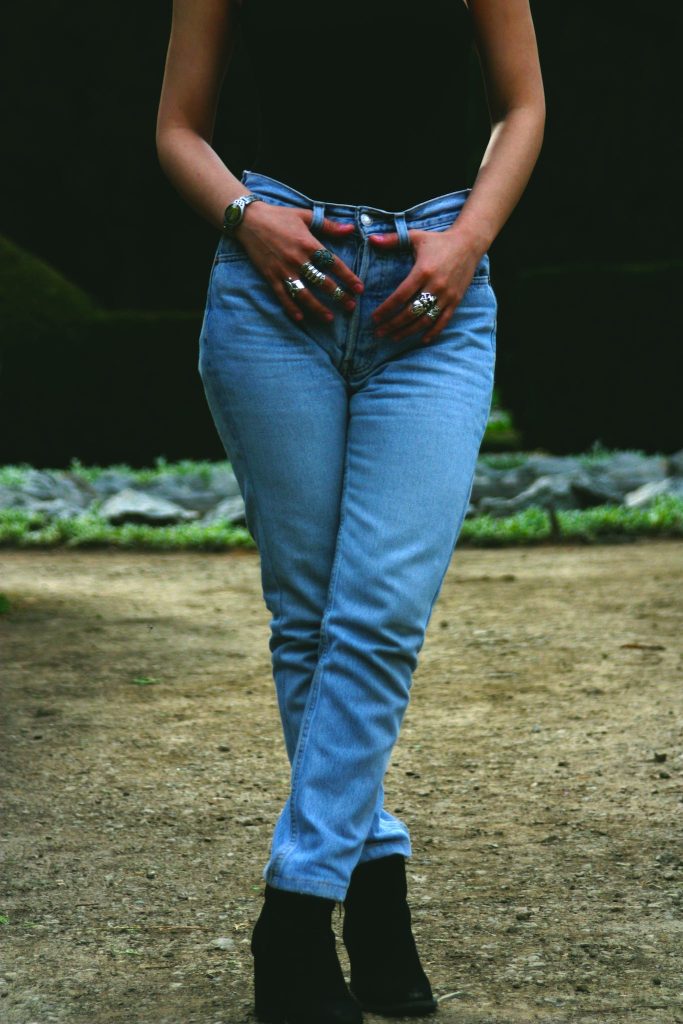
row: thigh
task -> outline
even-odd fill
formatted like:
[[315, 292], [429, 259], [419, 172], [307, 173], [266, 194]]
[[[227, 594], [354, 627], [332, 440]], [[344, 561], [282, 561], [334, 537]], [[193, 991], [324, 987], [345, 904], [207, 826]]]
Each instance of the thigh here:
[[421, 633], [446, 571], [468, 506], [479, 451], [488, 418], [493, 390], [495, 303], [492, 293], [478, 286], [470, 291], [468, 301], [436, 344], [426, 346], [414, 343], [395, 357], [380, 362], [351, 399], [349, 432], [347, 441], [348, 475], [343, 503], [344, 528], [340, 537], [340, 587], [347, 594], [343, 613], [351, 611], [362, 621], [388, 622], [407, 648], [421, 642]]
[[302, 328], [289, 320], [259, 272], [234, 246], [228, 258], [214, 263], [200, 339], [199, 371], [213, 419], [241, 487], [249, 527], [261, 553], [265, 602], [274, 614], [281, 614], [285, 598], [323, 610], [338, 527], [348, 415], [347, 387], [328, 355]]

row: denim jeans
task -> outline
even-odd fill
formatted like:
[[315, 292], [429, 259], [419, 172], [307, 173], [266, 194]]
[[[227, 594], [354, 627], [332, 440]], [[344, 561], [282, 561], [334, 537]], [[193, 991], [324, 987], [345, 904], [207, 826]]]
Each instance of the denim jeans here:
[[[336, 313], [329, 325], [308, 312], [300, 324], [292, 321], [238, 239], [221, 235], [213, 263], [199, 345], [199, 371], [212, 417], [241, 489], [247, 523], [259, 550], [263, 598], [271, 616], [269, 645], [280, 714], [291, 771], [291, 791], [276, 825], [263, 877], [273, 887], [343, 900], [356, 863], [397, 853], [412, 855], [408, 826], [384, 807], [383, 780], [409, 699], [411, 682], [433, 607], [449, 565], [469, 501], [478, 453], [490, 411], [495, 361], [497, 300], [490, 284], [488, 253], [481, 259], [468, 290], [447, 326], [426, 346], [419, 342], [426, 328], [398, 342], [373, 336], [370, 314], [405, 279], [414, 262], [407, 229], [446, 230], [462, 210], [470, 189], [452, 192], [398, 212], [314, 200], [269, 176], [247, 170], [241, 177], [245, 187], [272, 203], [314, 210], [313, 235], [325, 217], [357, 226], [354, 233], [339, 240], [319, 234], [320, 245], [339, 255], [366, 285], [350, 315], [313, 285], [317, 297]], [[387, 251], [372, 247], [368, 234], [397, 230], [401, 246]]]

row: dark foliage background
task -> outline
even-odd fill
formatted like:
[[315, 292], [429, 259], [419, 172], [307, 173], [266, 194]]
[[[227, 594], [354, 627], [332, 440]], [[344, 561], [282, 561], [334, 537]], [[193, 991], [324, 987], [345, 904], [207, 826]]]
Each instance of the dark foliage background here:
[[[671, 296], [680, 285], [680, 61], [683, 7], [677, 0], [661, 0], [656, 6], [612, 0], [576, 0], [572, 4], [531, 0], [548, 103], [544, 148], [526, 193], [491, 249], [493, 283], [500, 300], [497, 381], [503, 400], [525, 429], [525, 442], [568, 450], [596, 437], [608, 444], [631, 443], [642, 418], [644, 445], [671, 451], [683, 442], [680, 408], [681, 326]], [[115, 5], [39, 0], [31, 4], [14, 4], [4, 11], [0, 75], [4, 153], [0, 199], [0, 231], [10, 240], [47, 261], [107, 309], [201, 311], [217, 234], [176, 193], [159, 167], [153, 138], [171, 16], [171, 0], [126, 1]], [[258, 126], [248, 61], [239, 45], [223, 89], [213, 146], [238, 177], [255, 153]], [[579, 408], [580, 431], [552, 430], [552, 388], [576, 389], [591, 376], [590, 403]], [[474, 93], [468, 142], [474, 175], [489, 134], [479, 66], [472, 66]], [[20, 382], [8, 380], [7, 358], [0, 385], [6, 420], [0, 423], [1, 458], [16, 458], [27, 446], [7, 444], [12, 402], [21, 391]], [[203, 420], [189, 449], [177, 449], [171, 426], [166, 434], [168, 457], [206, 455], [215, 442], [210, 422]], [[25, 357], [39, 368], [42, 341], [28, 329]], [[628, 281], [602, 287], [603, 264], [610, 264], [610, 283], [625, 263]], [[562, 374], [549, 373], [549, 359], [562, 344]], [[538, 414], [527, 406], [540, 391], [548, 392]], [[619, 365], [620, 399], [614, 403], [614, 365]], [[185, 341], [193, 359], [196, 340], [193, 325]], [[649, 276], [642, 287], [632, 265], [641, 265]], [[548, 265], [556, 269], [551, 276], [535, 273]], [[15, 326], [10, 340], [16, 352], [19, 335]], [[12, 292], [5, 287], [4, 303], [12, 303]], [[620, 339], [630, 330], [627, 353]], [[165, 414], [161, 395], [156, 416]], [[575, 341], [575, 358], [566, 353]], [[198, 377], [186, 386], [201, 387]]]

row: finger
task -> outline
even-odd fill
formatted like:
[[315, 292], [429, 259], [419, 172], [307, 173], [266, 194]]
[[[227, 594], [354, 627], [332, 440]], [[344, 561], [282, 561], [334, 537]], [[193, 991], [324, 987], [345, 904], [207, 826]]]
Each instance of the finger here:
[[334, 221], [328, 218], [324, 218], [320, 230], [322, 233], [346, 235], [355, 233], [356, 227], [353, 222], [344, 222]]
[[396, 331], [391, 336], [392, 340], [399, 341], [422, 331], [426, 332], [420, 342], [428, 343], [443, 327], [450, 317], [454, 308], [452, 303], [442, 307], [441, 314], [434, 320], [425, 313], [418, 317], [411, 316], [411, 321]]
[[372, 244], [380, 248], [392, 248], [399, 244], [400, 239], [397, 232], [386, 232], [388, 233], [374, 234], [368, 235], [368, 237]]
[[[330, 265], [330, 270], [339, 277], [341, 285], [348, 291], [360, 294], [364, 289], [363, 283], [337, 254], [332, 254], [335, 256], [334, 263]], [[356, 229], [354, 223], [343, 224], [324, 218], [320, 231], [321, 234], [329, 234], [340, 238], [354, 234]]]
[[416, 292], [423, 290], [424, 276], [422, 272], [416, 264], [408, 275], [391, 295], [375, 309], [371, 315], [376, 326], [381, 326], [385, 333], [392, 327], [389, 323], [391, 318], [401, 313], [408, 301], [413, 299]]
[[432, 289], [423, 289], [432, 291], [432, 294], [437, 294], [437, 304], [442, 310], [436, 321], [427, 316], [426, 311], [417, 316], [411, 310], [412, 302], [408, 304], [397, 318], [390, 325], [384, 325], [386, 331], [393, 340], [399, 340], [423, 330], [440, 321], [444, 309], [452, 305], [452, 298], [446, 298], [443, 289], [440, 285], [438, 292], [436, 286]]
[[[344, 307], [346, 310], [351, 311], [355, 308], [356, 302], [354, 298], [343, 286], [339, 285], [335, 279], [328, 274], [325, 274], [325, 281], [317, 285], [323, 293], [331, 298], [337, 288], [342, 287], [343, 296], [338, 295], [331, 301]], [[336, 269], [336, 263], [331, 266]]]
[[[327, 275], [324, 275], [325, 280], [321, 282], [312, 282], [303, 277], [302, 266], [298, 266], [290, 276], [300, 279], [304, 285], [304, 289], [299, 290], [294, 298], [299, 308], [305, 312], [309, 313], [326, 322], [334, 320], [334, 312], [320, 301], [318, 295], [323, 291], [331, 295], [337, 286], [336, 282]], [[356, 304], [350, 294], [347, 299], [353, 304], [351, 308]]]
[[[323, 281], [312, 282], [313, 286], [331, 297], [337, 288], [341, 288], [343, 295], [335, 297], [334, 302], [342, 304], [349, 312], [355, 307], [355, 299], [348, 287], [344, 287], [344, 280], [343, 269], [345, 265], [335, 253], [331, 253], [333, 259], [333, 263], [326, 263], [324, 271], [320, 265], [320, 261], [314, 261], [315, 252], [307, 255], [305, 262], [315, 267], [324, 277]], [[304, 272], [304, 262], [299, 269], [299, 274]], [[341, 284], [331, 275], [336, 274], [341, 280]], [[352, 279], [356, 279], [354, 274]]]
[[[329, 308], [321, 304], [314, 296], [324, 293], [331, 298], [337, 289], [341, 288], [342, 296], [338, 295], [331, 301], [342, 306], [350, 312], [355, 308], [355, 299], [348, 290], [339, 285], [334, 277], [320, 269], [313, 261], [313, 253], [310, 257], [298, 265], [296, 276], [306, 280], [307, 287], [312, 290], [315, 307], [314, 311], [318, 313], [323, 310], [329, 314]], [[306, 263], [314, 267], [321, 276], [321, 280], [311, 281], [307, 273]], [[335, 256], [335, 262], [330, 265], [336, 272], [340, 265], [338, 260]], [[297, 301], [304, 292], [300, 292], [296, 297]], [[322, 319], [331, 319], [328, 315]]]
[[272, 287], [278, 297], [285, 311], [290, 318], [297, 322], [303, 321], [304, 314], [298, 305], [290, 296], [282, 281], [275, 280], [270, 282]]
[[442, 311], [439, 317], [434, 321], [427, 332], [421, 340], [421, 344], [429, 344], [439, 335], [450, 321], [455, 312], [456, 306], [453, 304], [448, 304]]

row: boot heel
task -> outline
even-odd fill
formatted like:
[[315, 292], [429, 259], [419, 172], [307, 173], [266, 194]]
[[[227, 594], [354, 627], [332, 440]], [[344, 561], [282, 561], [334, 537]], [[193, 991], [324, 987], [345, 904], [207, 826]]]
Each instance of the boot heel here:
[[266, 968], [260, 963], [259, 959], [254, 958], [254, 995], [255, 1015], [260, 1024], [285, 1024], [286, 1019], [277, 994], [281, 989], [281, 979], [274, 975], [273, 971]]

